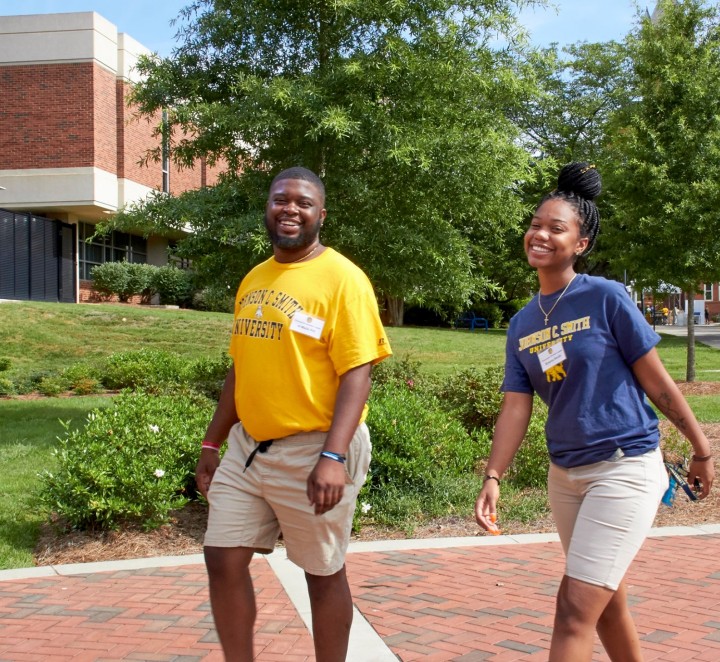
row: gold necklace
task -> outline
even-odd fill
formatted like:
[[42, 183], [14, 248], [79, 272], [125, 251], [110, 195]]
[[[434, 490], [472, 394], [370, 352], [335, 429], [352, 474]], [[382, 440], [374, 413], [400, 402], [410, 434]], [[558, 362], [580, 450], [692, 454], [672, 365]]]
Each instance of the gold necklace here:
[[541, 294], [539, 290], [538, 295], [538, 305], [540, 310], [544, 316], [544, 321], [546, 326], [548, 323], [549, 317], [577, 275], [577, 273], [575, 273], [563, 290], [549, 311], [546, 312], [543, 308], [540, 301]]
[[319, 243], [315, 246], [315, 248], [305, 255], [295, 260], [285, 263], [288, 264], [295, 263], [306, 260], [307, 259], [313, 255], [321, 246]]

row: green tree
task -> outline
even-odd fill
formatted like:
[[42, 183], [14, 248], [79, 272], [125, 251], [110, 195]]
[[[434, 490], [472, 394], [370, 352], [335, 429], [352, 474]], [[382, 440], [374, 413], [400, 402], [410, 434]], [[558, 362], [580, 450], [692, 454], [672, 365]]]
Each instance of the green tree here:
[[[522, 193], [529, 206], [534, 206], [542, 196], [554, 187], [560, 166], [573, 161], [586, 161], [596, 164], [600, 172], [605, 173], [611, 161], [607, 150], [609, 122], [615, 112], [627, 103], [631, 69], [626, 47], [621, 43], [611, 41], [600, 43], [579, 42], [561, 49], [555, 44], [544, 50], [533, 60], [541, 93], [521, 106], [515, 120], [522, 129], [527, 150], [534, 154], [535, 178], [523, 186]], [[583, 258], [577, 268], [585, 272], [614, 277], [623, 274], [612, 273], [604, 240], [589, 256]], [[611, 212], [605, 201], [610, 197], [609, 191], [598, 200], [603, 220], [607, 219]]]
[[661, 0], [653, 18], [642, 18], [637, 29], [627, 40], [629, 54], [633, 64], [632, 99], [613, 119], [611, 146], [614, 165], [607, 178], [613, 197], [613, 216], [604, 237], [613, 247], [613, 263], [617, 269], [625, 269], [638, 286], [656, 290], [662, 281], [676, 285], [689, 294], [687, 380], [693, 382], [695, 375], [693, 309], [694, 295], [700, 284], [720, 280], [720, 102], [720, 28], [717, 5], [694, 0]]
[[191, 230], [194, 238], [186, 247], [198, 271], [235, 277], [268, 253], [262, 230], [262, 206], [271, 174], [291, 165], [305, 165], [322, 175], [328, 190], [328, 216], [324, 238], [362, 266], [384, 298], [390, 324], [401, 324], [404, 301], [441, 310], [464, 307], [471, 297], [494, 290], [495, 284], [482, 267], [486, 259], [500, 253], [523, 216], [514, 183], [528, 178], [528, 158], [510, 116], [534, 92], [534, 77], [513, 12], [516, 3], [504, 0], [278, 0], [270, 5], [260, 0], [199, 0], [185, 11], [181, 44], [169, 59], [146, 58], [138, 65], [144, 77], [132, 96], [144, 115], [168, 108], [165, 130], [175, 161], [189, 167], [199, 156], [229, 167], [227, 178], [217, 189], [187, 194], [175, 201], [159, 196], [118, 216], [115, 226], [144, 227]]
[[629, 74], [629, 63], [624, 45], [614, 41], [599, 43], [578, 42], [559, 51], [556, 44], [543, 51], [542, 57], [534, 58], [542, 93], [520, 108], [517, 121], [524, 130], [529, 149], [541, 159], [553, 158], [558, 166], [574, 160], [592, 161], [602, 160], [607, 133], [608, 119], [626, 103]]

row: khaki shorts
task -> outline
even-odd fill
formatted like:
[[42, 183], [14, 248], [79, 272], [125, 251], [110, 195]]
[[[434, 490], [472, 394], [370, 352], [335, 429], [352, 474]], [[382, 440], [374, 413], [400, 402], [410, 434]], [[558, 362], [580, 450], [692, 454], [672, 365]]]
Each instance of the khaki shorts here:
[[548, 494], [553, 515], [566, 557], [566, 575], [582, 581], [616, 590], [650, 530], [661, 499], [668, 485], [668, 475], [663, 463], [661, 451], [657, 448], [642, 455], [615, 459], [567, 469], [551, 463], [548, 482]]
[[365, 480], [369, 467], [371, 451], [369, 433], [365, 423], [358, 427], [347, 452], [346, 471], [346, 486], [342, 500], [331, 510], [321, 515], [315, 514], [306, 494], [307, 478], [317, 463], [327, 435], [323, 432], [302, 433], [274, 441], [264, 453], [257, 452], [245, 472], [246, 459], [257, 445], [238, 422], [231, 430], [228, 440], [228, 447], [212, 480], [208, 495], [210, 509], [204, 544], [208, 547], [248, 547], [265, 554], [272, 551], [281, 532], [289, 559], [309, 574], [327, 576], [342, 570], [349, 541], [357, 496]]

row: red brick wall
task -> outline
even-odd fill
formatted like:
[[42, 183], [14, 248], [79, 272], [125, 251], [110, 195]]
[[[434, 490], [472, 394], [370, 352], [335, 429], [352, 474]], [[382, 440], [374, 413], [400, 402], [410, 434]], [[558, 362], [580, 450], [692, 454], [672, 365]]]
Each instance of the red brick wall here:
[[[14, 169], [96, 167], [151, 188], [162, 189], [162, 163], [152, 161], [146, 165], [139, 165], [147, 150], [158, 146], [158, 139], [152, 136], [154, 127], [160, 122], [160, 113], [150, 120], [138, 117], [126, 101], [130, 86], [126, 81], [117, 80], [114, 74], [88, 61], [84, 63], [25, 65], [0, 67], [0, 169]], [[216, 184], [221, 167], [208, 168], [201, 162], [193, 169], [181, 170], [171, 162], [170, 184], [172, 193], [176, 194], [205, 185]]]
[[115, 93], [116, 81], [116, 75], [101, 67], [95, 65], [93, 80], [94, 112], [94, 145], [95, 151], [94, 166], [111, 173], [117, 173], [117, 152], [116, 148], [117, 138], [116, 115], [116, 97]]
[[222, 171], [220, 167], [216, 166], [212, 168], [208, 167], [204, 160], [197, 163], [193, 169], [179, 169], [175, 164], [171, 164], [170, 186], [172, 194], [177, 195], [185, 191], [202, 187], [216, 184]]
[[149, 120], [145, 118], [138, 118], [134, 109], [127, 104], [127, 98], [131, 88], [130, 84], [125, 81], [117, 80], [117, 88], [118, 176], [141, 184], [150, 188], [162, 190], [162, 168], [160, 162], [150, 161], [147, 166], [140, 165], [140, 161], [144, 158], [148, 150], [156, 148], [159, 144], [159, 140], [152, 135], [154, 128], [162, 121], [160, 112]]
[[114, 114], [114, 74], [89, 63], [24, 65], [0, 67], [0, 88], [3, 92], [0, 107], [0, 169], [75, 167], [87, 167], [95, 165], [114, 173], [115, 163], [114, 149], [108, 149], [115, 141], [115, 125], [108, 123], [108, 117]]

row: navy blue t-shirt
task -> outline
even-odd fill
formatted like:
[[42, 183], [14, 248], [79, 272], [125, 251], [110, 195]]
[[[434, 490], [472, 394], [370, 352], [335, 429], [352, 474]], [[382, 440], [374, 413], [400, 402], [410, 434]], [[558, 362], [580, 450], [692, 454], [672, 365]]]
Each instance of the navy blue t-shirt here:
[[543, 310], [548, 311], [557, 303], [545, 325], [545, 315], [540, 311], [537, 295], [511, 319], [507, 338], [505, 376], [502, 387], [503, 392], [537, 393], [549, 407], [546, 434], [551, 461], [563, 467], [581, 466], [609, 459], [619, 447], [628, 456], [643, 454], [659, 445], [658, 420], [630, 366], [654, 347], [660, 339], [644, 318], [621, 284], [607, 279], [578, 274], [558, 302], [562, 290], [541, 299]]

